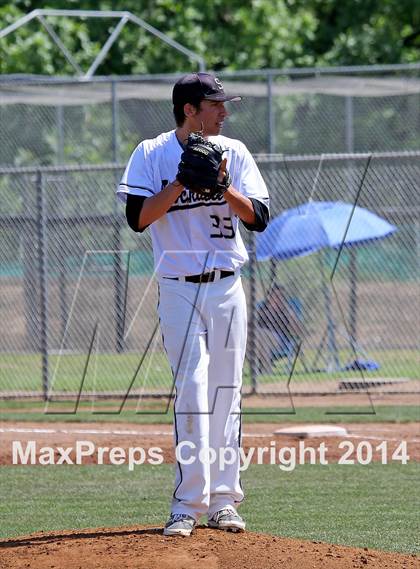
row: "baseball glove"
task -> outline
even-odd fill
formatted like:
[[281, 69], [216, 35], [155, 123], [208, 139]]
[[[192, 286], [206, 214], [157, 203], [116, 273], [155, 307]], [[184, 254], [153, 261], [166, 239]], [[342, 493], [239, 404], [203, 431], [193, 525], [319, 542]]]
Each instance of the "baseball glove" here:
[[225, 192], [231, 183], [231, 178], [226, 169], [222, 181], [218, 180], [223, 158], [224, 151], [220, 146], [205, 139], [198, 133], [191, 133], [188, 138], [187, 144], [181, 156], [181, 160], [179, 164], [177, 178], [185, 187], [191, 191], [206, 197], [211, 197], [222, 194]]

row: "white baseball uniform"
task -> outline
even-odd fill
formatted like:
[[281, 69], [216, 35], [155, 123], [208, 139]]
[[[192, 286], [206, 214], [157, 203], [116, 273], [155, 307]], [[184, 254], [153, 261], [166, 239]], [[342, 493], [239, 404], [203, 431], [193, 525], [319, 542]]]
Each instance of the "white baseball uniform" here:
[[[239, 219], [223, 197], [204, 198], [185, 189], [167, 213], [150, 226], [156, 268], [159, 284], [159, 301], [158, 310], [163, 340], [175, 381], [175, 443], [180, 454], [177, 468], [171, 513], [188, 514], [198, 520], [201, 514], [211, 515], [224, 507], [237, 504], [244, 499], [239, 477], [240, 415], [240, 394], [246, 345], [246, 302], [240, 276], [240, 267], [249, 259], [239, 229]], [[118, 196], [125, 201], [127, 193], [150, 198], [175, 179], [183, 149], [174, 130], [139, 144], [131, 156], [117, 192]], [[233, 188], [268, 207], [268, 193], [263, 179], [251, 155], [242, 142], [219, 135], [208, 139], [227, 149], [227, 168], [231, 175]], [[218, 458], [212, 465], [213, 451], [209, 451], [210, 461], [204, 458], [209, 447], [219, 453], [219, 449], [231, 448], [229, 463], [222, 468]], [[190, 282], [184, 278], [214, 271], [214, 281], [206, 283]]]

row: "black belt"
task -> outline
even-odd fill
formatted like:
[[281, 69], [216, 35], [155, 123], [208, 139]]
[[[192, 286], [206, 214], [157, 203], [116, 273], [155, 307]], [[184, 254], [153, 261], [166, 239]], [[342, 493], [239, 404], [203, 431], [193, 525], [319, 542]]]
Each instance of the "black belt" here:
[[235, 273], [234, 271], [220, 270], [214, 270], [207, 273], [186, 276], [184, 277], [162, 277], [166, 279], [182, 281], [196, 283], [203, 283], [214, 282], [217, 275], [220, 273], [220, 279], [222, 279], [234, 275]]

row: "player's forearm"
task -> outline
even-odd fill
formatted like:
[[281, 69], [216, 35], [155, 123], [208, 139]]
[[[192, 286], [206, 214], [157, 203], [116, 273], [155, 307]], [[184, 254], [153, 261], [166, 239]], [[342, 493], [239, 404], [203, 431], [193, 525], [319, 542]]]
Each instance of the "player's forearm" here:
[[255, 213], [253, 205], [250, 199], [243, 195], [239, 192], [231, 185], [228, 189], [223, 196], [234, 212], [241, 220], [249, 224], [254, 224], [256, 221]]
[[162, 191], [155, 195], [146, 199], [142, 206], [139, 217], [139, 228], [142, 229], [156, 221], [166, 213], [177, 199], [184, 189], [184, 186], [177, 181], [174, 181], [166, 186]]

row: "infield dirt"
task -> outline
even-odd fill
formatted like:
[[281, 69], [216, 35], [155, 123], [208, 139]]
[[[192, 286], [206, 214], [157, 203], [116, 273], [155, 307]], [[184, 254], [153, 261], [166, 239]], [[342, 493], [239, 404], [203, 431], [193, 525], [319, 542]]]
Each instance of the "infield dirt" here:
[[177, 537], [167, 538], [162, 535], [162, 529], [154, 527], [129, 527], [123, 528], [69, 531], [35, 534], [17, 539], [0, 541], [1, 567], [5, 569], [31, 568], [36, 569], [100, 569], [108, 568], [123, 569], [220, 569], [228, 567], [232, 569], [297, 569], [316, 568], [331, 569], [335, 568], [352, 569], [367, 567], [373, 569], [420, 568], [420, 559], [415, 556], [315, 542], [284, 538], [247, 532], [240, 534], [228, 533], [203, 527], [198, 527], [190, 538]]

